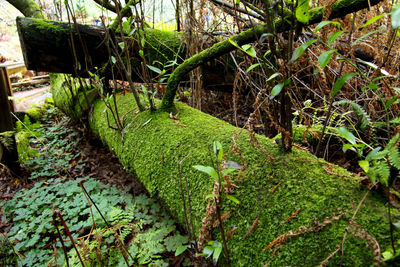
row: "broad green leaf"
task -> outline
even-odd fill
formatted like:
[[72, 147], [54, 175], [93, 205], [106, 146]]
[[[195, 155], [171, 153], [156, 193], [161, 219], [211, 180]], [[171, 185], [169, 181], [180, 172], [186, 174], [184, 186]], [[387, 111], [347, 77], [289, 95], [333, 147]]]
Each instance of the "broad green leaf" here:
[[111, 60], [114, 65], [116, 62], [116, 58], [113, 56], [111, 56]]
[[154, 72], [158, 73], [159, 74], [163, 73], [161, 72], [163, 71], [158, 68], [154, 66], [148, 65], [147, 63], [147, 67]]
[[198, 170], [207, 174], [214, 179], [218, 179], [218, 175], [214, 168], [209, 166], [197, 165], [196, 165], [192, 167]]
[[315, 28], [315, 31], [318, 31], [327, 25], [332, 24], [336, 25], [338, 29], [339, 28], [340, 30], [340, 25], [341, 27], [340, 23], [332, 21], [324, 21], [320, 22]]
[[399, 28], [400, 26], [400, 6], [398, 5], [394, 7], [393, 7], [391, 15], [392, 27], [395, 28]]
[[342, 126], [338, 128], [338, 132], [340, 136], [341, 137], [345, 139], [352, 144], [356, 144], [356, 139], [354, 135], [344, 127]]
[[130, 32], [130, 23], [127, 21], [123, 21], [122, 23], [122, 27], [125, 34], [126, 32], [126, 34]]
[[271, 92], [270, 100], [271, 99], [272, 99], [280, 93], [284, 87], [285, 86], [289, 84], [291, 80], [287, 79], [285, 81], [278, 84], [274, 86]]
[[283, 75], [281, 73], [277, 72], [273, 74], [265, 81], [268, 82], [273, 79], [280, 75]]
[[248, 72], [257, 67], [261, 65], [261, 63], [256, 63], [252, 65], [245, 71]]
[[242, 46], [242, 49], [245, 51], [251, 48], [251, 45], [247, 44], [246, 44]]
[[264, 42], [267, 37], [270, 36], [275, 36], [271, 33], [263, 33], [259, 39], [258, 42], [260, 43]]
[[212, 255], [214, 251], [214, 247], [207, 246], [205, 247], [204, 248], [202, 253], [207, 257], [205, 258], [208, 258]]
[[382, 257], [383, 261], [389, 261], [395, 258], [395, 256], [392, 251], [387, 250], [382, 253]]
[[267, 50], [263, 56], [264, 58], [271, 53], [271, 50]]
[[256, 52], [254, 48], [250, 45], [247, 44], [242, 46], [242, 50], [250, 56], [256, 58], [257, 58]]
[[175, 252], [175, 256], [179, 256], [181, 254], [187, 249], [189, 245], [183, 245], [179, 246]]
[[216, 194], [210, 194], [206, 196], [205, 199], [214, 198], [218, 197], [218, 195]]
[[312, 39], [296, 48], [294, 52], [290, 61], [293, 62], [297, 60], [304, 52], [308, 47], [317, 41], [317, 39]]
[[139, 55], [142, 57], [144, 57], [144, 53], [143, 50], [139, 50]]
[[122, 50], [123, 49], [125, 48], [125, 43], [123, 42], [119, 42], [118, 44]]
[[231, 44], [239, 49], [241, 49], [239, 45], [234, 41], [230, 38], [228, 38], [228, 40]]
[[374, 83], [370, 83], [370, 84], [362, 88], [361, 91], [364, 92], [367, 90], [365, 89], [371, 89], [375, 91], [376, 89], [377, 91], [378, 85]]
[[350, 150], [352, 151], [357, 152], [354, 146], [350, 144], [346, 143], [344, 144], [343, 145], [343, 152], [347, 152], [345, 151]]
[[330, 36], [328, 39], [328, 46], [329, 46], [342, 34], [346, 32], [344, 31], [341, 30], [337, 31], [331, 35]]
[[336, 95], [341, 89], [348, 80], [357, 75], [356, 73], [348, 73], [344, 75], [337, 80], [334, 85], [333, 88], [331, 95], [332, 98], [336, 96]]
[[226, 195], [227, 199], [228, 199], [237, 204], [240, 204], [240, 201], [236, 198], [231, 195]]
[[368, 26], [369, 25], [375, 22], [385, 16], [387, 15], [385, 14], [381, 14], [379, 15], [378, 15], [368, 20], [365, 24], [360, 27], [360, 29], [361, 29]]
[[223, 172], [223, 176], [228, 175], [228, 174], [239, 170], [231, 168], [230, 168], [228, 169], [227, 169]]
[[322, 69], [324, 69], [330, 61], [333, 55], [337, 50], [335, 49], [331, 50], [329, 50], [324, 52], [319, 56], [318, 61], [318, 62]]
[[214, 251], [213, 255], [213, 259], [214, 263], [217, 263], [220, 255], [222, 251], [222, 245], [218, 246], [217, 246]]
[[298, 0], [297, 2], [298, 4], [296, 10], [296, 17], [298, 21], [304, 24], [308, 24], [309, 20], [309, 0]]
[[280, 93], [284, 86], [284, 83], [282, 82], [274, 86], [271, 92], [270, 100], [271, 99], [272, 99]]
[[214, 141], [213, 143], [213, 147], [214, 153], [217, 157], [218, 160], [221, 161], [223, 156], [223, 149], [222, 144], [218, 141]]
[[365, 173], [368, 173], [369, 169], [369, 162], [366, 160], [361, 160], [358, 162], [360, 167], [362, 168]]

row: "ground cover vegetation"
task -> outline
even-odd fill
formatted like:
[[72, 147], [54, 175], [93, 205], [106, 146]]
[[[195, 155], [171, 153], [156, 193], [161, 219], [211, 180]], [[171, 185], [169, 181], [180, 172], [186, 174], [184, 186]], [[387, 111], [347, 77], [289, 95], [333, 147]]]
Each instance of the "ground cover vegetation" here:
[[[174, 254], [180, 247], [187, 248], [188, 238], [179, 234], [174, 223], [154, 200], [150, 199], [141, 188], [135, 190], [136, 194], [132, 195], [131, 186], [127, 185], [117, 187], [111, 184], [104, 184], [92, 177], [97, 175], [88, 167], [89, 157], [81, 155], [82, 139], [78, 137], [80, 133], [69, 123], [67, 118], [60, 116], [58, 110], [48, 103], [49, 108], [34, 124], [26, 114], [23, 121], [17, 121], [17, 138], [20, 161], [28, 175], [27, 181], [20, 177], [12, 182], [25, 184], [24, 188], [8, 199], [1, 202], [2, 229], [6, 229], [7, 235], [1, 235], [1, 264], [7, 266], [19, 265], [26, 266], [76, 266], [87, 265], [126, 266], [127, 263], [131, 264], [167, 266], [174, 261], [183, 262], [183, 257], [174, 258]], [[62, 239], [62, 233], [68, 230], [75, 243]], [[8, 178], [3, 172], [2, 178]], [[78, 248], [78, 254], [72, 247]], [[125, 179], [118, 175], [118, 179]], [[126, 179], [132, 179], [129, 175]]]
[[[157, 59], [144, 48], [149, 44], [142, 2], [131, 1], [124, 7], [117, 2], [108, 4], [117, 14], [117, 21], [109, 25], [121, 39], [116, 43], [108, 42], [110, 76], [105, 75], [106, 68], [88, 70], [89, 80], [81, 78], [69, 83], [65, 75], [54, 75], [52, 80], [55, 103], [77, 121], [86, 116], [88, 124], [119, 158], [126, 168], [137, 176], [151, 194], [162, 202], [185, 227], [197, 255], [204, 255], [223, 265], [292, 265], [307, 264], [362, 266], [368, 264], [396, 264], [399, 254], [397, 225], [399, 213], [397, 209], [399, 183], [397, 179], [400, 165], [398, 146], [400, 136], [398, 128], [398, 40], [399, 10], [392, 1], [351, 1], [325, 2], [302, 1], [275, 3], [267, 1], [176, 1], [177, 29], [186, 26], [182, 41], [187, 54], [183, 62], [179, 53], [170, 46], [170, 55], [160, 52]], [[235, 71], [229, 93], [218, 92], [218, 84], [214, 84], [211, 92], [202, 90], [204, 68], [213, 64]], [[197, 108], [227, 119], [240, 130], [175, 101], [177, 96]], [[314, 157], [310, 153], [339, 164], [358, 174], [358, 176]], [[141, 84], [134, 83], [133, 68], [139, 69]], [[99, 101], [88, 97], [90, 91], [98, 92]], [[128, 81], [120, 87], [116, 72]], [[137, 52], [133, 61], [129, 51], [133, 46]], [[275, 142], [260, 136], [256, 132], [275, 138]], [[190, 86], [181, 83], [189, 77]], [[164, 92], [161, 102], [155, 96]], [[121, 20], [125, 13], [130, 18]], [[166, 80], [166, 89], [161, 85]]]

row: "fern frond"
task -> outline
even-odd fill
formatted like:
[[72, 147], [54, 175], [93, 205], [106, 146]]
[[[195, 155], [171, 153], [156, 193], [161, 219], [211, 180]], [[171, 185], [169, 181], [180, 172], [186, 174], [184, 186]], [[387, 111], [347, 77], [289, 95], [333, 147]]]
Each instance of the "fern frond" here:
[[397, 134], [389, 140], [389, 141], [386, 147], [389, 149], [395, 146], [396, 146], [396, 145], [398, 142], [400, 138], [400, 134], [399, 133]]
[[372, 181], [374, 184], [377, 180], [386, 186], [388, 186], [388, 181], [390, 174], [390, 168], [387, 162], [385, 161], [376, 161], [378, 162], [374, 162], [374, 166], [371, 168], [370, 169], [367, 174], [368, 176]]
[[399, 170], [400, 170], [400, 154], [398, 148], [395, 146], [394, 146], [390, 148], [389, 151], [388, 157], [391, 164]]
[[359, 105], [351, 100], [343, 99], [344, 100], [337, 101], [333, 104], [336, 105], [344, 107], [350, 107], [356, 115], [360, 117], [360, 129], [364, 130], [371, 126], [372, 122], [371, 123], [371, 119], [367, 112]]

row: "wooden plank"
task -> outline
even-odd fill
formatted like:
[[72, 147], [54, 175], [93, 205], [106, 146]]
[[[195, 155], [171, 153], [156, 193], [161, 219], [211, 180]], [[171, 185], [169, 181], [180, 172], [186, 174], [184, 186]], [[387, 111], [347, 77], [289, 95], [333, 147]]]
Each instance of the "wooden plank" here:
[[49, 77], [43, 77], [45, 78], [38, 79], [34, 79], [20, 82], [14, 83], [12, 83], [12, 87], [15, 88], [15, 87], [28, 86], [40, 84], [45, 83], [50, 81]]
[[24, 63], [25, 62], [6, 62], [8, 63], [4, 63], [0, 64], [0, 68], [6, 67], [8, 72], [8, 75], [10, 75], [21, 72], [26, 71], [27, 69]]
[[24, 65], [20, 65], [7, 68], [8, 72], [8, 75], [12, 75], [13, 74], [27, 71], [27, 69], [25, 65], [23, 64]]

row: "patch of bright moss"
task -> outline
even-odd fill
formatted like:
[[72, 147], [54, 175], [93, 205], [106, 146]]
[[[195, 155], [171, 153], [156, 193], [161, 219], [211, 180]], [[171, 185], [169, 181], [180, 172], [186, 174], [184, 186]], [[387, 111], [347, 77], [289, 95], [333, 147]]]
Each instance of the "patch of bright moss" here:
[[[236, 226], [238, 231], [228, 242], [229, 252], [234, 266], [261, 266], [271, 261], [271, 266], [313, 266], [318, 265], [341, 244], [345, 230], [354, 211], [354, 207], [362, 198], [366, 191], [364, 187], [357, 183], [357, 179], [341, 168], [329, 165], [325, 162], [304, 151], [295, 149], [291, 154], [284, 154], [271, 140], [261, 136], [257, 136], [261, 145], [274, 159], [273, 165], [268, 157], [251, 145], [248, 134], [244, 131], [236, 141], [246, 162], [246, 176], [232, 182], [240, 187], [234, 191], [233, 196], [240, 200], [240, 205], [225, 201], [224, 210], [231, 210], [231, 215], [224, 224], [227, 231]], [[149, 191], [151, 195], [158, 198], [184, 226], [185, 222], [179, 187], [177, 160], [181, 160], [187, 156], [181, 167], [183, 176], [187, 176], [190, 184], [192, 215], [197, 234], [204, 216], [207, 203], [205, 197], [212, 192], [213, 182], [209, 177], [194, 169], [194, 165], [211, 165], [212, 141], [220, 141], [226, 151], [232, 143], [231, 136], [241, 130], [220, 120], [180, 103], [176, 103], [178, 122], [170, 118], [168, 113], [146, 111], [138, 114], [132, 97], [129, 95], [116, 97], [121, 117], [125, 118], [123, 135], [109, 127], [104, 112], [104, 103], [100, 101], [95, 102], [92, 118], [90, 124], [95, 133], [116, 153], [127, 170], [136, 175]], [[385, 216], [384, 200], [371, 192], [369, 197], [359, 212], [355, 221], [378, 240], [383, 251], [389, 245], [389, 233]], [[344, 258], [344, 266], [369, 266], [373, 258], [371, 251], [365, 247], [365, 243], [349, 235], [346, 242]], [[290, 231], [295, 231], [302, 226], [309, 227], [310, 223], [317, 221], [322, 223], [327, 217], [331, 218], [339, 214], [338, 210], [345, 214], [320, 231], [313, 231], [288, 239], [281, 247], [279, 253], [273, 255], [271, 250], [261, 252], [265, 247], [277, 237]], [[244, 237], [258, 216], [259, 224], [249, 236]], [[330, 260], [329, 265], [336, 266], [341, 261], [338, 254]], [[241, 163], [239, 157], [230, 154], [229, 160]], [[285, 223], [287, 219], [299, 208], [298, 216]], [[216, 228], [215, 239], [221, 241]], [[281, 184], [272, 192], [277, 183]]]
[[68, 33], [68, 29], [65, 28], [59, 25], [57, 22], [44, 19], [31, 18], [34, 22], [34, 25], [39, 29], [52, 32], [55, 33], [63, 32], [64, 33]]
[[[50, 79], [53, 99], [56, 106], [61, 109], [64, 113], [73, 119], [77, 120], [82, 117], [82, 113], [90, 107], [87, 104], [85, 97], [85, 93], [82, 89], [80, 85], [71, 75], [50, 73]], [[86, 94], [88, 99], [89, 105], [98, 97], [97, 88], [86, 89]], [[68, 84], [69, 84], [73, 84], [72, 92]]]
[[42, 115], [42, 108], [40, 107], [32, 107], [34, 108], [27, 109], [25, 112], [29, 117], [35, 121], [41, 120], [40, 119]]
[[[237, 143], [246, 161], [247, 168], [246, 177], [234, 182], [241, 188], [234, 191], [234, 196], [242, 202], [238, 205], [226, 202], [224, 209], [233, 212], [225, 224], [226, 230], [236, 225], [237, 233], [228, 243], [235, 266], [261, 266], [271, 260], [273, 266], [298, 265], [307, 263], [307, 267], [317, 265], [336, 249], [336, 244], [340, 244], [345, 230], [353, 211], [351, 204], [360, 201], [366, 190], [344, 170], [336, 166], [333, 171], [344, 176], [329, 175], [325, 169], [326, 163], [310, 154], [296, 149], [290, 154], [285, 154], [267, 138], [258, 136], [261, 145], [275, 160], [274, 164], [261, 152], [250, 145], [249, 136], [245, 132], [238, 138]], [[176, 162], [189, 155], [182, 167], [182, 173], [189, 178], [190, 184], [193, 217], [195, 228], [199, 230], [201, 218], [205, 215], [206, 202], [205, 196], [211, 193], [213, 184], [210, 178], [193, 169], [193, 165], [211, 165], [210, 149], [214, 140], [221, 141], [226, 151], [231, 144], [231, 135], [240, 130], [222, 121], [179, 103], [177, 107], [179, 122], [170, 119], [168, 113], [147, 111], [137, 115], [131, 98], [119, 96], [118, 100], [121, 114], [128, 114], [123, 142], [119, 133], [107, 127], [107, 122], [103, 115], [104, 105], [98, 101], [95, 105], [91, 126], [100, 137], [119, 157], [124, 166], [141, 180], [152, 195], [158, 197], [180, 221], [184, 225], [183, 207], [180, 197], [178, 174]], [[356, 221], [380, 242], [384, 248], [387, 244], [389, 233], [385, 224], [383, 200], [374, 195], [360, 211]], [[271, 251], [261, 252], [265, 247], [277, 237], [291, 230], [295, 231], [301, 226], [308, 226], [310, 222], [318, 221], [323, 222], [326, 217], [334, 217], [338, 209], [349, 213], [320, 232], [312, 232], [287, 240], [277, 255], [273, 256]], [[365, 244], [349, 236], [346, 243], [345, 262], [347, 266], [364, 265], [370, 263], [373, 257], [371, 251], [365, 248]], [[259, 225], [249, 237], [244, 237], [258, 215], [260, 219]], [[300, 208], [298, 217], [286, 223], [283, 222]], [[332, 266], [340, 262], [340, 257], [336, 257], [331, 260]], [[230, 160], [240, 162], [239, 157], [231, 156]], [[271, 192], [278, 183], [281, 183], [274, 193]]]

